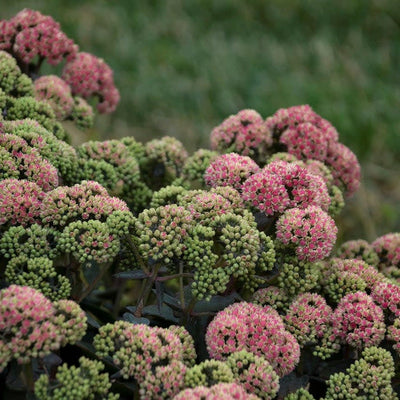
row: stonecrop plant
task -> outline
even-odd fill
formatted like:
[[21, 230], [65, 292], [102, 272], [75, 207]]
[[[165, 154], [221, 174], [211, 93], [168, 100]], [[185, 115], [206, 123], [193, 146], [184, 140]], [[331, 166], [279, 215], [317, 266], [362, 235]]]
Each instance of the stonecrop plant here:
[[[360, 185], [361, 171], [356, 155], [342, 143], [335, 127], [306, 104], [283, 108], [265, 118], [255, 110], [244, 109], [222, 121], [210, 134], [210, 149], [199, 149], [190, 156], [180, 141], [168, 136], [141, 144], [132, 137], [100, 141], [88, 141], [73, 148], [65, 121], [72, 120], [81, 130], [92, 126], [96, 113], [112, 113], [120, 100], [111, 69], [103, 60], [80, 50], [53, 18], [26, 8], [10, 19], [0, 21], [0, 386], [4, 398], [81, 400], [92, 399], [177, 399], [393, 400], [400, 394], [400, 233], [387, 233], [370, 243], [360, 238], [336, 246], [338, 228], [335, 219]], [[62, 64], [62, 74], [40, 75], [44, 60], [51, 66]]]

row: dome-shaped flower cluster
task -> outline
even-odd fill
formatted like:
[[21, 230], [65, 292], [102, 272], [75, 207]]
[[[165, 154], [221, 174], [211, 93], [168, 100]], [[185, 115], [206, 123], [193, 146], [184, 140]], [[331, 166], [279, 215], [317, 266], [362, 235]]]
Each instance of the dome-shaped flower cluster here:
[[248, 393], [254, 394], [263, 399], [270, 400], [274, 398], [279, 389], [279, 378], [268, 361], [263, 357], [255, 355], [245, 350], [243, 350], [231, 354], [227, 359], [226, 363], [228, 364], [232, 371], [236, 382], [243, 386]]
[[377, 266], [379, 262], [379, 258], [376, 252], [371, 244], [364, 240], [359, 239], [357, 240], [352, 240], [345, 242], [338, 248], [337, 253], [338, 257], [345, 259], [359, 259], [372, 266]]
[[378, 268], [383, 269], [386, 267], [395, 266], [398, 268], [400, 265], [400, 233], [388, 233], [378, 238], [371, 244], [373, 248], [378, 255], [379, 260]]
[[54, 65], [59, 64], [65, 57], [68, 61], [74, 58], [78, 49], [77, 45], [62, 32], [59, 25], [52, 17], [43, 15], [38, 11], [28, 9], [24, 9], [9, 20], [5, 20], [1, 21], [0, 32], [0, 49], [6, 50], [23, 63], [28, 64], [38, 55], [41, 59], [46, 59], [49, 64]]
[[290, 305], [284, 318], [284, 320], [287, 330], [294, 335], [301, 346], [315, 343], [326, 331], [332, 316], [332, 310], [330, 306], [328, 306], [325, 300], [322, 296], [315, 293], [305, 293], [299, 295]]
[[277, 374], [281, 377], [291, 372], [295, 367], [299, 360], [300, 352], [300, 347], [294, 336], [286, 330], [283, 321], [276, 311], [268, 307], [262, 307], [249, 303], [242, 302], [231, 305], [218, 313], [208, 326], [206, 336], [207, 349], [211, 357], [220, 360], [225, 360], [233, 353], [237, 351], [245, 350], [259, 356], [263, 356], [272, 366]]
[[0, 371], [4, 368], [11, 359], [16, 359], [20, 364], [28, 362], [31, 358], [42, 357], [57, 349], [69, 343], [74, 343], [82, 338], [86, 330], [86, 317], [80, 306], [72, 301], [63, 300], [53, 303], [41, 293], [31, 287], [12, 285], [0, 291]]
[[256, 395], [248, 394], [242, 386], [236, 383], [219, 383], [208, 388], [203, 386], [199, 386], [195, 388], [191, 389], [186, 389], [182, 391], [172, 399], [174, 400], [256, 400], [260, 398]]
[[116, 400], [120, 398], [118, 394], [109, 393], [111, 386], [110, 378], [108, 373], [100, 373], [104, 368], [104, 364], [99, 361], [89, 359], [82, 356], [79, 360], [79, 366], [69, 366], [65, 363], [58, 367], [55, 376], [50, 376], [46, 374], [41, 375], [35, 383], [34, 393], [38, 400], [61, 399], [68, 400], [85, 399], [89, 399], [97, 397], [107, 400]]
[[236, 189], [240, 190], [245, 180], [250, 176], [258, 171], [259, 167], [250, 157], [241, 155], [234, 153], [228, 153], [230, 154], [225, 154], [218, 157], [209, 165], [204, 175], [204, 179], [207, 185], [212, 187], [221, 186], [231, 186]]
[[[181, 370], [181, 374], [179, 378], [175, 375], [175, 382], [178, 382], [176, 388], [171, 381], [172, 387], [168, 388], [171, 392], [179, 389], [186, 369], [184, 362], [188, 354], [175, 330], [171, 330], [157, 327], [152, 328], [146, 325], [140, 324], [136, 325], [125, 321], [118, 321], [113, 324], [108, 324], [101, 327], [93, 342], [97, 354], [101, 357], [105, 357], [110, 356], [113, 360], [114, 364], [120, 368], [122, 376], [126, 379], [133, 377], [140, 385], [142, 392], [147, 390], [154, 391], [155, 380], [161, 379], [171, 373], [179, 373], [179, 367]], [[168, 369], [159, 369], [154, 378], [148, 377], [153, 371], [157, 371], [157, 367], [170, 366]], [[147, 388], [146, 382], [152, 386]], [[182, 364], [175, 364], [179, 361]]]
[[383, 339], [385, 335], [385, 330], [384, 317], [382, 309], [374, 303], [373, 299], [364, 292], [351, 293], [342, 298], [334, 312], [332, 317], [333, 333], [344, 342], [356, 348], [361, 349], [372, 346], [378, 345]]
[[5, 228], [9, 227], [11, 225], [17, 225], [28, 226], [32, 224], [40, 222], [40, 212], [42, 201], [45, 195], [41, 188], [36, 183], [25, 180], [11, 179], [5, 179], [0, 182], [0, 227]]
[[295, 163], [289, 163], [285, 161], [276, 161], [267, 165], [259, 172], [249, 177], [244, 183], [242, 187], [242, 198], [252, 206], [268, 215], [272, 215], [283, 212], [287, 209], [296, 207], [301, 208], [305, 208], [309, 206], [318, 206], [327, 211], [331, 202], [326, 184], [321, 177], [308, 173], [307, 169], [302, 167]]
[[293, 247], [299, 260], [317, 261], [322, 259], [329, 255], [336, 240], [337, 228], [333, 219], [325, 212], [321, 208], [314, 206], [310, 206], [304, 209], [293, 208], [286, 211], [279, 219], [276, 224], [276, 233], [277, 239], [287, 246]]
[[386, 312], [390, 315], [396, 318], [400, 317], [400, 287], [394, 283], [388, 282], [377, 282], [372, 289], [371, 296], [376, 303]]
[[244, 156], [249, 156], [259, 162], [264, 162], [269, 148], [272, 143], [272, 137], [270, 132], [267, 128], [263, 119], [255, 110], [246, 109], [239, 111], [236, 115], [232, 115], [226, 119], [219, 125], [213, 129], [210, 136], [212, 149], [224, 153], [234, 152]]
[[[0, 50], [0, 68], [1, 73], [0, 86], [0, 92], [4, 95], [10, 95], [15, 97], [26, 96], [33, 96], [33, 84], [31, 80], [27, 75], [22, 73], [14, 57], [13, 57], [5, 51]], [[2, 48], [1, 40], [2, 38], [2, 28], [7, 26], [7, 21], [0, 21], [0, 49]], [[5, 104], [1, 104], [0, 108], [4, 108]]]
[[57, 170], [50, 162], [43, 158], [35, 148], [29, 146], [27, 142], [22, 138], [16, 135], [10, 134], [0, 134], [0, 157], [4, 158], [5, 172], [0, 171], [0, 179], [12, 178], [23, 179], [34, 182], [46, 192], [58, 186], [59, 179]]
[[120, 95], [118, 90], [114, 84], [113, 73], [110, 67], [101, 59], [87, 52], [80, 52], [68, 61], [63, 70], [62, 74], [62, 78], [71, 88], [72, 94], [80, 96], [86, 99], [94, 96], [98, 98], [97, 110], [101, 113], [110, 113], [114, 111], [120, 99]]

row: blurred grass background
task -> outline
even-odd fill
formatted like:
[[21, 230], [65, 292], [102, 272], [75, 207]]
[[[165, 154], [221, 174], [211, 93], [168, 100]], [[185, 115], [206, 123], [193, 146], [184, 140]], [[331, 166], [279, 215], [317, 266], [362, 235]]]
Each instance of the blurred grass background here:
[[[208, 145], [209, 131], [226, 117], [244, 108], [254, 108], [266, 118], [280, 108], [300, 104], [310, 104], [314, 110], [334, 124], [340, 133], [340, 140], [356, 153], [363, 167], [363, 187], [349, 202], [339, 221], [341, 229], [339, 241], [358, 238], [370, 240], [389, 231], [400, 231], [400, 67], [400, 0], [346, 0], [333, 2], [329, 0], [120, 0], [116, 1], [72, 0], [15, 0], [10, 2], [2, 1], [1, 18], [9, 18], [25, 7], [36, 9], [60, 22], [64, 31], [84, 50], [103, 58], [114, 70], [115, 81], [121, 93], [121, 103], [114, 115], [97, 117], [97, 124], [90, 137], [103, 139], [131, 135], [142, 142], [166, 135], [175, 136], [183, 142], [189, 152]], [[45, 73], [55, 71], [46, 66]]]

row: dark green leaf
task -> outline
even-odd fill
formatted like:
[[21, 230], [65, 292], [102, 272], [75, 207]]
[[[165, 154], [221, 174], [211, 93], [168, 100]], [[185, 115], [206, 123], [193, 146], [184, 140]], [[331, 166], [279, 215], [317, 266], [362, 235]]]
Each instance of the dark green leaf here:
[[117, 273], [113, 275], [114, 278], [123, 279], [143, 279], [148, 278], [148, 275], [143, 271], [139, 269], [137, 270], [125, 271]]
[[141, 317], [139, 318], [130, 313], [124, 313], [123, 315], [123, 319], [128, 322], [130, 322], [134, 324], [143, 324], [148, 325], [150, 324], [150, 320], [146, 318]]

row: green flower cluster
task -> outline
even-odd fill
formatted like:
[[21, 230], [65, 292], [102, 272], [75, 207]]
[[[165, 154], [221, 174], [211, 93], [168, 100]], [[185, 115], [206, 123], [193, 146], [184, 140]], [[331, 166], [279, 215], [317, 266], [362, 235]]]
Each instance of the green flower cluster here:
[[31, 287], [41, 292], [48, 298], [53, 301], [69, 298], [71, 291], [71, 284], [68, 278], [58, 273], [53, 265], [53, 261], [46, 257], [30, 257], [26, 255], [23, 255], [13, 258], [9, 261], [5, 269], [4, 275], [7, 283]]
[[31, 79], [27, 75], [23, 74], [18, 66], [16, 61], [11, 55], [4, 51], [0, 50], [0, 98], [2, 93], [8, 96], [16, 97], [27, 96], [33, 96], [33, 84]]
[[295, 392], [288, 394], [290, 395], [285, 396], [284, 400], [315, 400], [314, 396], [309, 393], [309, 391], [303, 388], [300, 388]]
[[243, 386], [247, 392], [257, 395], [259, 398], [267, 400], [272, 400], [276, 395], [279, 389], [279, 377], [276, 373], [271, 365], [264, 357], [256, 355], [245, 350], [234, 352], [228, 357], [226, 362], [232, 371], [236, 382]]
[[387, 350], [377, 347], [371, 347], [364, 350], [360, 359], [355, 361], [345, 372], [341, 372], [331, 375], [327, 383], [328, 387], [324, 400], [344, 399], [355, 400], [363, 399], [368, 400], [373, 400], [377, 399], [384, 400], [396, 400], [397, 396], [391, 385], [391, 381], [395, 373], [393, 358]]
[[150, 264], [162, 262], [168, 265], [174, 257], [181, 257], [185, 248], [184, 240], [192, 222], [191, 214], [183, 207], [172, 204], [148, 209], [139, 214], [135, 222], [133, 240], [137, 244], [142, 257]]
[[234, 375], [229, 365], [225, 362], [212, 359], [210, 360], [206, 360], [198, 364], [187, 370], [185, 377], [185, 383], [186, 387], [190, 388], [194, 388], [200, 386], [210, 387], [216, 384], [221, 383], [230, 383], [235, 381]]
[[77, 157], [76, 150], [64, 141], [59, 139], [52, 133], [41, 125], [36, 121], [30, 118], [26, 119], [13, 121], [3, 121], [3, 129], [5, 133], [9, 133], [20, 137], [27, 142], [29, 146], [37, 150], [41, 157], [50, 162], [58, 171], [60, 178], [67, 183], [72, 183], [73, 172], [77, 169]]
[[80, 221], [72, 222], [67, 226], [64, 229], [58, 240], [58, 244], [60, 251], [72, 254], [75, 259], [82, 265], [86, 265], [95, 262], [101, 264], [111, 262], [116, 256], [120, 249], [120, 242], [118, 238], [113, 235], [110, 228], [107, 223], [104, 223], [97, 220], [90, 220], [86, 221]]
[[216, 215], [210, 220], [208, 226], [201, 227], [197, 225], [191, 230], [185, 242], [186, 246], [184, 257], [190, 267], [195, 268], [194, 281], [192, 285], [192, 292], [198, 298], [209, 298], [213, 295], [223, 293], [231, 279], [235, 280], [245, 288], [253, 292], [260, 282], [256, 274], [261, 274], [272, 269], [275, 261], [275, 252], [272, 240], [263, 233], [257, 230], [255, 221], [250, 219], [248, 215], [246, 217], [227, 212], [226, 214]]
[[100, 373], [104, 368], [103, 362], [92, 360], [82, 356], [79, 360], [79, 366], [70, 366], [63, 364], [58, 367], [55, 377], [50, 377], [47, 375], [41, 375], [35, 383], [34, 393], [38, 400], [92, 400], [96, 399], [115, 400], [119, 399], [119, 394], [108, 393], [111, 387], [110, 379], [108, 373]]

